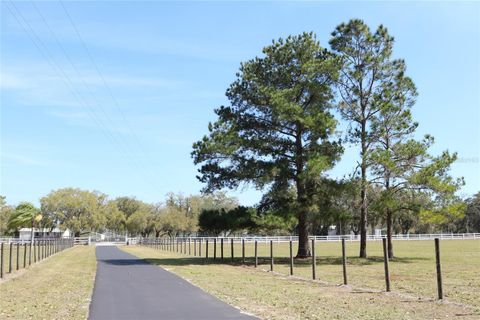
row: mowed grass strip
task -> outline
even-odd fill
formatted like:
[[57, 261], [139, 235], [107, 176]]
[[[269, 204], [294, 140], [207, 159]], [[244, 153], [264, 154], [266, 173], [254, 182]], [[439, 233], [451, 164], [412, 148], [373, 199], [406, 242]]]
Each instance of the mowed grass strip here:
[[63, 251], [29, 267], [22, 275], [0, 283], [0, 319], [86, 319], [93, 288], [96, 268], [95, 246], [80, 246]]
[[279, 274], [273, 274], [249, 267], [216, 263], [206, 263], [204, 258], [185, 257], [179, 254], [157, 250], [140, 246], [124, 246], [123, 250], [167, 269], [190, 281], [206, 291], [231, 304], [265, 319], [450, 319], [454, 318], [465, 319], [479, 319], [480, 311], [473, 308], [401, 296], [396, 294], [389, 294], [381, 292], [364, 292], [334, 285], [326, 285], [318, 282], [306, 281]]
[[[480, 240], [440, 240], [444, 298], [448, 301], [473, 306], [480, 311]], [[390, 260], [391, 287], [392, 291], [419, 297], [435, 299], [437, 295], [437, 288], [434, 243], [433, 239], [424, 241], [406, 240], [393, 241], [395, 257]], [[359, 241], [350, 242], [346, 241], [348, 283], [354, 287], [381, 291], [385, 291], [385, 284], [382, 241], [369, 241], [367, 246], [369, 258], [365, 259], [358, 258]], [[316, 242], [317, 267], [316, 272], [317, 279], [336, 285], [343, 284], [342, 262], [341, 255], [341, 242]], [[274, 243], [274, 271], [284, 274], [289, 276], [289, 242]], [[295, 259], [294, 275], [308, 279], [312, 278], [311, 259]], [[270, 270], [270, 243], [258, 242], [259, 269]], [[254, 243], [245, 243], [246, 265], [254, 265]], [[224, 254], [225, 262], [231, 262], [231, 251], [230, 242], [224, 241]], [[242, 251], [241, 244], [234, 244], [235, 263], [240, 263]], [[209, 244], [209, 257], [213, 258], [214, 245], [210, 239]], [[298, 243], [293, 241], [293, 253], [296, 254]], [[205, 240], [201, 250], [203, 258], [206, 252]], [[217, 259], [221, 256], [219, 243], [217, 241]], [[193, 241], [190, 248], [193, 255]]]

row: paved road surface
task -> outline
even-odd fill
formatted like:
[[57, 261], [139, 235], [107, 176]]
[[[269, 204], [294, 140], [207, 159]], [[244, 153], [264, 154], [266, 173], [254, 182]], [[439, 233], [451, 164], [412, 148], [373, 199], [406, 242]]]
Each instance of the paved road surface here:
[[96, 248], [97, 262], [97, 271], [92, 301], [90, 307], [89, 320], [117, 320], [121, 319], [136, 320], [165, 319], [172, 320], [176, 319], [241, 320], [251, 320], [256, 318], [243, 314], [237, 309], [208, 294], [179, 277], [161, 268], [147, 263], [133, 255], [126, 253], [114, 246], [100, 246]]

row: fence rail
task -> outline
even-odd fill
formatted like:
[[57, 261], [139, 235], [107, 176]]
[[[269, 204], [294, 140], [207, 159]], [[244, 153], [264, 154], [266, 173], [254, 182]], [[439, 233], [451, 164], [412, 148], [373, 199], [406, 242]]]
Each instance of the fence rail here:
[[[398, 234], [392, 235], [392, 240], [431, 240], [437, 238], [444, 240], [454, 239], [457, 240], [473, 240], [480, 239], [480, 233], [439, 233], [435, 234]], [[271, 241], [276, 242], [281, 242], [298, 241], [298, 236], [250, 236], [234, 237], [218, 237], [204, 236], [176, 237], [180, 239], [207, 239], [212, 240], [216, 238], [219, 242], [221, 238], [228, 241], [231, 239], [236, 243], [243, 241], [248, 242], [262, 242], [267, 243]], [[96, 242], [104, 241], [117, 242], [123, 242], [131, 244], [137, 244], [142, 238], [133, 237], [125, 238], [106, 238], [102, 240], [95, 239], [92, 237], [74, 237], [74, 245], [87, 245]], [[342, 241], [343, 238], [347, 241], [360, 241], [360, 235], [333, 235], [325, 236], [313, 235], [309, 237], [309, 239], [321, 242], [334, 241]], [[8, 237], [0, 237], [0, 243], [8, 244], [12, 243], [29, 244], [30, 240]], [[372, 241], [380, 241], [387, 236], [383, 235], [367, 235], [367, 240]], [[39, 240], [62, 239], [64, 238], [37, 238]]]
[[91, 238], [89, 237], [75, 237], [74, 240], [74, 245], [89, 245], [91, 242]]
[[[24, 239], [13, 237], [0, 237], [0, 243], [8, 244], [12, 243], [17, 244], [17, 243], [24, 244], [28, 244], [32, 241], [29, 239]], [[70, 239], [72, 238], [54, 237], [36, 237], [35, 236], [34, 241], [51, 240], [61, 240]]]
[[[221, 237], [199, 236], [193, 236], [191, 237], [176, 237], [176, 239], [203, 239], [203, 241], [207, 240], [211, 241], [224, 239], [224, 241], [229, 241], [233, 240], [235, 243], [239, 243], [243, 241], [250, 242], [269, 243], [270, 241], [277, 242], [281, 242], [298, 241], [298, 236], [254, 236], [232, 237]], [[392, 235], [392, 240], [432, 240], [436, 238], [443, 240], [447, 240], [451, 239], [458, 240], [480, 240], [480, 233], [451, 233], [447, 234], [400, 234]], [[341, 235], [319, 236], [312, 235], [308, 238], [319, 242], [338, 241], [359, 241], [360, 239], [360, 235]], [[372, 241], [382, 241], [383, 238], [386, 238], [386, 235], [367, 235], [367, 240]]]

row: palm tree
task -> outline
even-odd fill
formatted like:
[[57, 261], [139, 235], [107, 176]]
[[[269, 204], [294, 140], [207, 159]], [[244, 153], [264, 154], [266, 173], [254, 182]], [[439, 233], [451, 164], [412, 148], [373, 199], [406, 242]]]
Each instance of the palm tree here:
[[28, 202], [22, 202], [15, 208], [15, 212], [10, 217], [8, 224], [10, 229], [17, 229], [23, 227], [31, 227], [30, 252], [29, 257], [30, 261], [32, 257], [32, 247], [34, 239], [34, 228], [35, 224], [42, 220], [42, 215], [40, 214], [40, 210], [32, 204]]

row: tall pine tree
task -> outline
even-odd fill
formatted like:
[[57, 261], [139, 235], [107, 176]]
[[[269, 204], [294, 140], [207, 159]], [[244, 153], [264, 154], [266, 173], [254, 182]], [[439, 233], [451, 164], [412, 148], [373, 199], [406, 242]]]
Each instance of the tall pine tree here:
[[337, 83], [338, 92], [341, 98], [339, 105], [339, 110], [343, 118], [350, 123], [349, 141], [360, 145], [360, 192], [361, 204], [359, 228], [361, 238], [359, 256], [365, 258], [367, 254], [366, 245], [368, 209], [367, 193], [368, 187], [368, 172], [369, 168], [368, 159], [376, 138], [371, 131], [371, 123], [380, 110], [382, 95], [385, 85], [391, 80], [394, 75], [393, 63], [391, 58], [394, 39], [388, 33], [387, 29], [380, 25], [373, 34], [370, 29], [362, 20], [355, 19], [339, 25], [332, 34], [330, 44], [333, 51], [341, 60], [342, 66]]
[[215, 110], [218, 117], [215, 123], [209, 125], [209, 134], [194, 144], [192, 154], [195, 164], [201, 164], [199, 180], [207, 184], [204, 190], [208, 191], [224, 188], [235, 188], [244, 183], [252, 184], [259, 189], [282, 186], [286, 187], [295, 186], [295, 210], [298, 220], [299, 245], [297, 257], [310, 257], [308, 237], [308, 216], [312, 202], [313, 187], [317, 178], [337, 161], [342, 151], [340, 144], [332, 139], [337, 122], [329, 111], [332, 106], [333, 95], [332, 88], [338, 74], [338, 60], [321, 48], [312, 32], [277, 40], [263, 49], [264, 56], [250, 60], [242, 64], [236, 80], [226, 92], [232, 106], [222, 107]]

